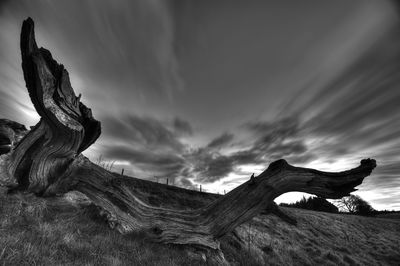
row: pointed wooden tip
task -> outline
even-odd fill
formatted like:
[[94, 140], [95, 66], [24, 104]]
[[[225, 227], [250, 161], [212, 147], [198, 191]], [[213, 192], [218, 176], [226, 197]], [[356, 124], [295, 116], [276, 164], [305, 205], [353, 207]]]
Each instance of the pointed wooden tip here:
[[27, 19], [23, 21], [23, 23], [27, 23], [33, 26], [34, 24], [34, 22], [32, 18], [30, 17], [27, 18]]
[[32, 18], [28, 17], [27, 19], [23, 21], [21, 32], [21, 42], [20, 44], [21, 48], [21, 52], [23, 57], [27, 56], [37, 49], [38, 49], [37, 44], [36, 46], [34, 27], [34, 22]]

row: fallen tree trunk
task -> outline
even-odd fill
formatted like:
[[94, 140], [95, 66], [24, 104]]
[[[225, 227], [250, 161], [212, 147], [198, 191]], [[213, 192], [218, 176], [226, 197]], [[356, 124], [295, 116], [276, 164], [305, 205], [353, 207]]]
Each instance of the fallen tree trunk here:
[[276, 216], [288, 224], [296, 226], [297, 224], [297, 220], [293, 217], [292, 217], [285, 212], [281, 210], [278, 205], [274, 202], [272, 202], [265, 210], [260, 213], [261, 214], [272, 214]]
[[34, 106], [41, 118], [40, 122], [21, 140], [11, 152], [1, 157], [0, 173], [4, 176], [5, 184], [13, 189], [29, 191], [41, 196], [50, 196], [72, 190], [76, 190], [85, 194], [106, 216], [111, 226], [123, 233], [143, 230], [154, 241], [176, 244], [187, 244], [214, 250], [219, 250], [219, 238], [232, 231], [239, 225], [251, 219], [269, 206], [273, 206], [273, 200], [281, 194], [292, 191], [299, 191], [313, 194], [326, 198], [340, 198], [347, 195], [369, 175], [376, 165], [375, 160], [371, 159], [362, 160], [360, 166], [347, 171], [332, 173], [291, 166], [283, 159], [270, 164], [267, 170], [218, 199], [210, 205], [199, 209], [188, 211], [155, 207], [136, 195], [134, 186], [130, 177], [116, 177], [101, 167], [91, 162], [80, 153], [90, 146], [101, 135], [100, 122], [94, 119], [90, 109], [80, 102], [80, 97], [76, 97], [70, 83], [67, 71], [53, 59], [48, 50], [37, 47], [34, 36], [34, 22], [29, 18], [23, 22], [21, 37], [22, 66], [27, 87]]

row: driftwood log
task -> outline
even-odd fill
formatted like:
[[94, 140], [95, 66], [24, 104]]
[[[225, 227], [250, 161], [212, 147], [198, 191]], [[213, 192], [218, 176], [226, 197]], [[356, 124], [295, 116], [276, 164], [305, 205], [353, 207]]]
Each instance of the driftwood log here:
[[68, 72], [52, 58], [51, 53], [47, 49], [37, 47], [34, 34], [34, 22], [29, 18], [22, 24], [21, 41], [22, 66], [27, 89], [34, 106], [41, 119], [8, 153], [1, 156], [0, 172], [2, 185], [14, 190], [28, 191], [44, 197], [60, 194], [74, 189], [85, 194], [106, 216], [110, 225], [123, 233], [137, 231], [146, 232], [149, 238], [162, 243], [187, 244], [210, 250], [219, 250], [219, 238], [234, 230], [237, 226], [251, 219], [269, 206], [273, 206], [273, 200], [281, 194], [292, 191], [299, 191], [317, 195], [326, 198], [340, 198], [351, 193], [376, 166], [375, 159], [364, 159], [358, 167], [347, 171], [333, 173], [291, 166], [284, 159], [271, 163], [264, 172], [238, 187], [206, 207], [189, 211], [168, 209], [152, 206], [136, 195], [129, 177], [116, 177], [101, 167], [93, 163], [80, 154], [100, 137], [101, 129], [100, 122], [94, 119], [90, 109], [85, 106], [75, 94], [69, 80]]

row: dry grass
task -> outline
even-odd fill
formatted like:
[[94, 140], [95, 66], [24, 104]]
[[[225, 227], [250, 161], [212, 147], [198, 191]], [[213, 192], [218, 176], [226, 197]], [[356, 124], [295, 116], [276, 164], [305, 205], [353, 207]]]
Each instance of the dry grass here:
[[387, 213], [379, 214], [375, 217], [384, 218], [396, 219], [400, 220], [400, 212], [395, 212], [391, 213]]
[[[293, 226], [282, 222], [275, 216], [258, 216], [251, 221], [253, 230], [253, 253], [260, 258], [261, 264], [274, 265], [400, 265], [400, 220], [365, 217], [351, 215], [333, 214], [289, 208], [285, 208], [286, 212], [297, 219], [299, 225]], [[242, 225], [237, 230], [240, 237], [245, 239], [248, 234], [248, 225]]]
[[105, 222], [98, 218], [94, 209], [89, 206], [83, 208], [69, 204], [65, 199], [40, 199], [30, 195], [8, 195], [0, 194], [0, 265], [189, 265], [203, 265], [201, 258], [189, 257], [186, 251], [180, 247], [147, 242], [142, 235], [122, 235], [108, 228]]
[[[150, 243], [140, 234], [122, 235], [108, 228], [105, 222], [97, 215], [97, 211], [81, 197], [73, 193], [61, 198], [41, 199], [32, 195], [22, 194], [7, 195], [0, 191], [0, 265], [207, 265], [202, 258], [179, 246]], [[239, 227], [236, 235], [232, 234], [222, 238], [221, 247], [228, 261], [233, 265], [400, 265], [400, 220], [362, 217], [292, 209], [284, 209], [298, 220], [298, 226], [289, 225], [272, 215], [262, 215]], [[169, 207], [190, 208], [202, 206], [217, 198], [217, 195], [196, 192], [135, 180], [139, 195], [151, 203]]]

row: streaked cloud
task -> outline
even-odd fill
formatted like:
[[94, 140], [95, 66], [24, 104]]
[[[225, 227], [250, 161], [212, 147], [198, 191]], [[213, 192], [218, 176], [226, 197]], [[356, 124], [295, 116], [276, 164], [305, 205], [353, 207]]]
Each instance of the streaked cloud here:
[[219, 148], [224, 146], [230, 143], [234, 139], [234, 135], [230, 133], [224, 132], [226, 133], [224, 133], [218, 137], [217, 137], [210, 142], [207, 146], [209, 148]]

